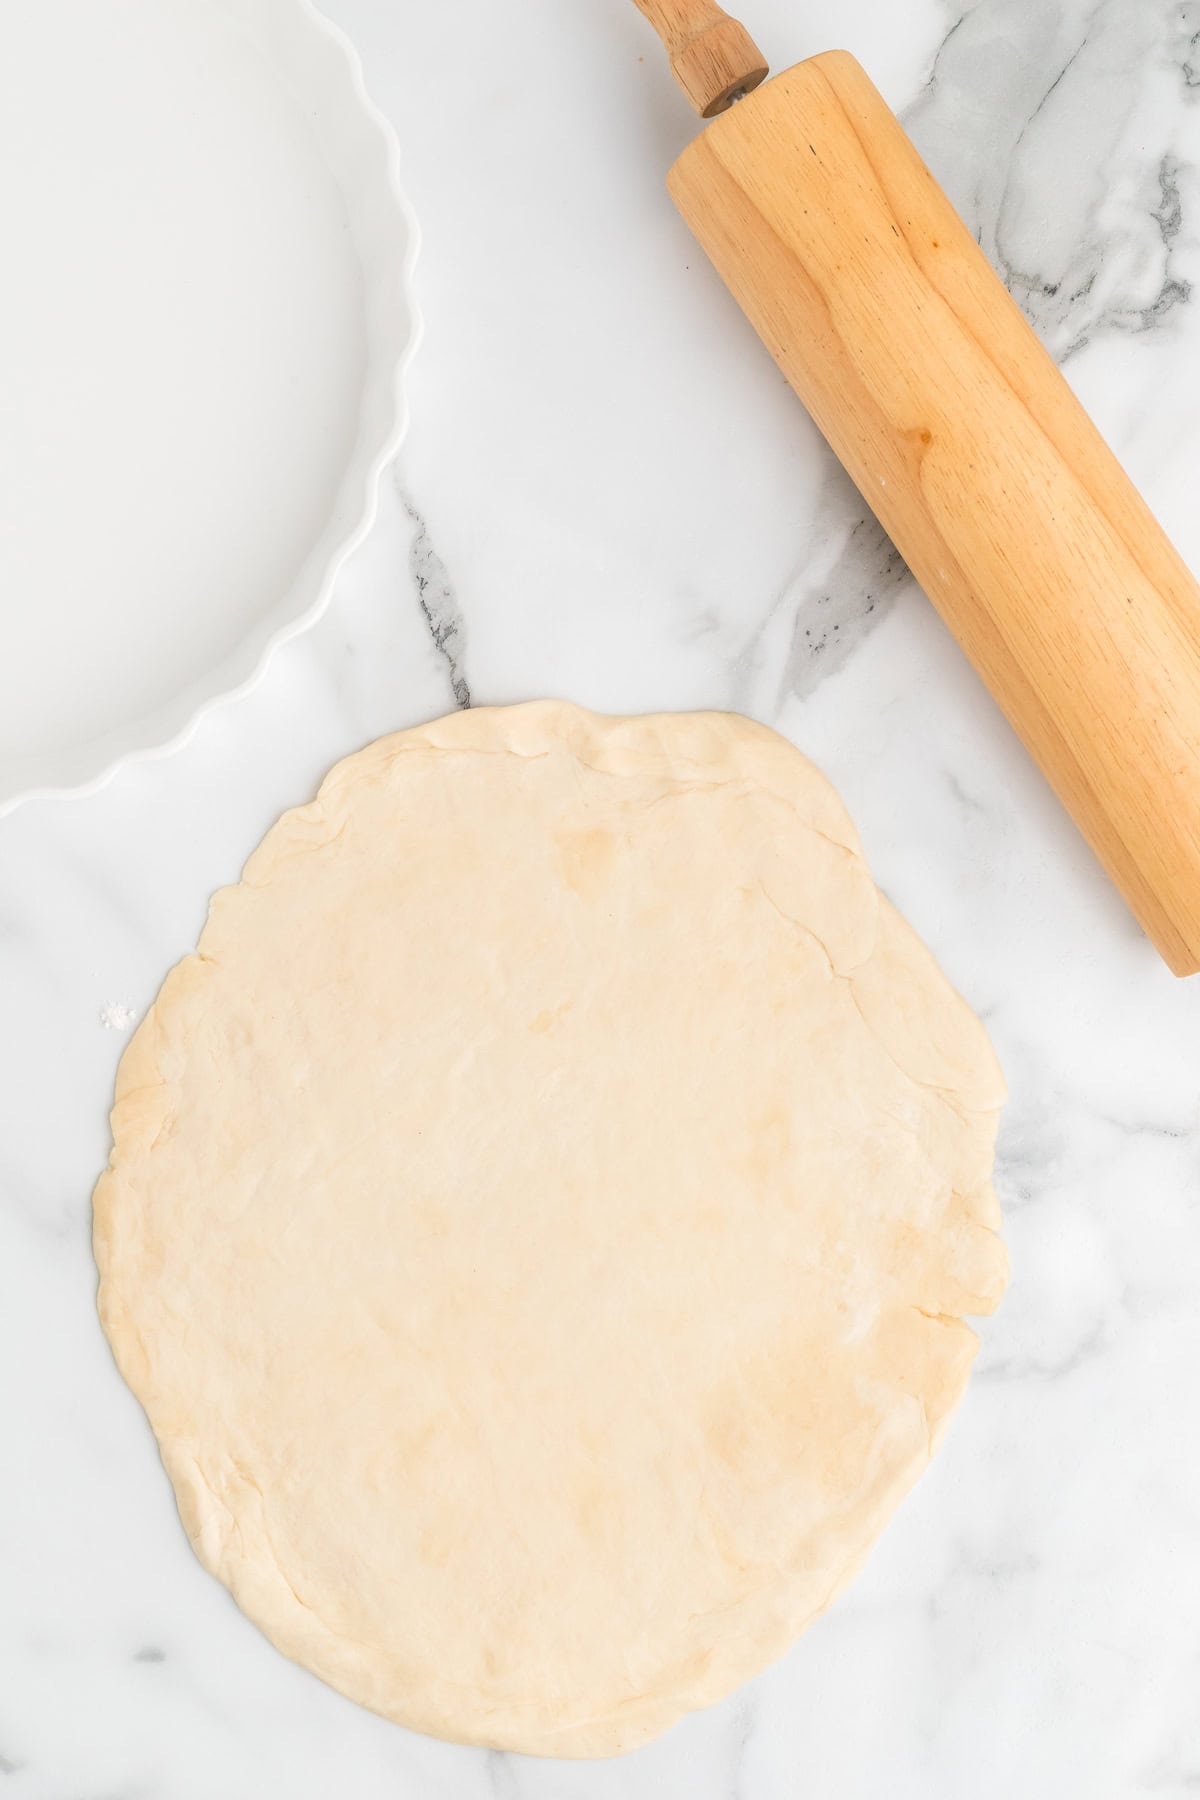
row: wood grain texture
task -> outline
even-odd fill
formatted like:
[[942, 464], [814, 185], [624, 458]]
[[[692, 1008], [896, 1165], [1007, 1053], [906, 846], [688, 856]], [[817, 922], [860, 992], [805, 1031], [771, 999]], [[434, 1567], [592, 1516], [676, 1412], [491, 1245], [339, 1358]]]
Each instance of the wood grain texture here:
[[1200, 970], [1200, 589], [862, 69], [850, 55], [835, 51], [789, 69], [700, 135], [670, 171], [670, 192], [720, 273], [1170, 966], [1180, 976]]
[[724, 111], [734, 99], [753, 91], [765, 78], [769, 67], [745, 28], [712, 0], [635, 0], [635, 4], [655, 29], [667, 50], [672, 72], [695, 109], [706, 119]]

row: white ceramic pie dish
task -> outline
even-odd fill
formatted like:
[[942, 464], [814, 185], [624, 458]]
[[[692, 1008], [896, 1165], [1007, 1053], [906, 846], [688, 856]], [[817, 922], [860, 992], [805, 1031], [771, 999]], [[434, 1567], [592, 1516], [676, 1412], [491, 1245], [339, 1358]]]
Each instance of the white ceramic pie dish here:
[[251, 688], [277, 645], [311, 624], [327, 606], [337, 569], [373, 521], [380, 473], [406, 427], [405, 373], [421, 332], [411, 281], [419, 231], [400, 184], [395, 136], [367, 98], [354, 48], [307, 0], [41, 0], [10, 15], [0, 82], [0, 204], [7, 237], [0, 304], [0, 606], [0, 814], [32, 794], [93, 788], [126, 759], [177, 747], [211, 704]]

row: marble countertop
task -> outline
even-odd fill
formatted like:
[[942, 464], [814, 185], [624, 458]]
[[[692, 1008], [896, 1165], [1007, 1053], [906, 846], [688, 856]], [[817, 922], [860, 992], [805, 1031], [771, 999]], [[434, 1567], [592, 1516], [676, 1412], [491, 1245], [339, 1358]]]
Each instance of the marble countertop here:
[[[417, 281], [427, 332], [411, 377], [413, 426], [371, 536], [349, 564], [322, 623], [281, 651], [255, 693], [214, 713], [178, 755], [131, 768], [91, 798], [30, 804], [0, 823], [0, 1094], [0, 1421], [0, 1797], [4, 1800], [617, 1800], [881, 1800], [1181, 1797], [1200, 1785], [1200, 986], [1173, 981], [1143, 939], [674, 215], [661, 176], [695, 126], [627, 0], [422, 6], [401, 0], [327, 0], [361, 47], [370, 89], [396, 124], [425, 241]], [[191, 1556], [144, 1417], [118, 1378], [95, 1318], [88, 1195], [107, 1150], [106, 1108], [127, 1025], [198, 933], [210, 891], [230, 879], [279, 810], [308, 796], [328, 764], [373, 736], [463, 704], [558, 693], [603, 710], [736, 706], [780, 728], [830, 773], [855, 816], [877, 875], [988, 1023], [1011, 1081], [997, 1168], [1014, 1276], [944, 1449], [843, 1601], [775, 1668], [742, 1693], [617, 1764], [544, 1764], [426, 1741], [357, 1709], [274, 1652]], [[755, 1], [753, 27], [778, 68], [840, 41], [868, 65], [1193, 566], [1200, 566], [1200, 306], [1200, 4], [1195, 0]]]

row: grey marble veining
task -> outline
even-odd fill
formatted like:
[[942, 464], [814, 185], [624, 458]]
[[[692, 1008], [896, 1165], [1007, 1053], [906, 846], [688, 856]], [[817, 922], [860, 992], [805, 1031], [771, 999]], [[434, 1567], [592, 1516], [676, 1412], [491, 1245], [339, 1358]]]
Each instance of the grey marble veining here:
[[[376, 522], [318, 627], [282, 651], [252, 697], [209, 715], [188, 747], [80, 802], [32, 804], [0, 823], [0, 1094], [0, 1442], [0, 1796], [14, 1800], [494, 1800], [1059, 1800], [1181, 1800], [1200, 1789], [1200, 1457], [1195, 1428], [1200, 1326], [1200, 990], [1163, 971], [935, 617], [698, 253], [662, 192], [663, 171], [694, 130], [633, 7], [619, 0], [560, 7], [416, 7], [403, 0], [329, 0], [362, 49], [369, 87], [396, 121], [425, 238], [418, 284], [428, 332], [411, 377], [413, 427]], [[553, 693], [606, 709], [738, 705], [784, 730], [836, 780], [878, 875], [988, 1023], [1011, 1082], [996, 1163], [1014, 1284], [984, 1336], [974, 1384], [937, 1460], [841, 1603], [757, 1683], [618, 1764], [553, 1764], [433, 1743], [358, 1710], [274, 1653], [191, 1557], [143, 1417], [117, 1377], [95, 1319], [88, 1212], [124, 1030], [101, 1015], [118, 1004], [140, 1016], [170, 963], [194, 943], [211, 890], [231, 878], [278, 811], [310, 795], [329, 764], [371, 737], [451, 708]], [[750, 22], [777, 67], [842, 41], [866, 64], [1192, 563], [1200, 566], [1200, 314], [1200, 0], [978, 0], [973, 4], [756, 0]]]
[[1184, 224], [1185, 196], [1195, 198], [1194, 166], [1179, 154], [1179, 106], [1186, 87], [1186, 48], [1180, 41], [1178, 4], [1129, 5], [1128, 0], [1066, 0], [1040, 7], [1013, 0], [977, 4], [956, 18], [936, 56], [928, 83], [906, 118], [911, 133], [1030, 321], [1061, 362], [1107, 331], [1152, 331], [1191, 298], [1191, 284], [1175, 267], [1177, 242]]
[[413, 526], [409, 565], [412, 581], [435, 648], [446, 662], [454, 706], [462, 708], [471, 706], [471, 693], [465, 673], [465, 627], [462, 612], [447, 571], [431, 540], [428, 527], [404, 486], [398, 469], [395, 482], [402, 505]]

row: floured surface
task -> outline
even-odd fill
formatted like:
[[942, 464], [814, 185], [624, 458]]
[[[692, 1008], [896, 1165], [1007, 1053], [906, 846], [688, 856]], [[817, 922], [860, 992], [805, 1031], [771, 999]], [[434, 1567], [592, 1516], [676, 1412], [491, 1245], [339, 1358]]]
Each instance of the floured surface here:
[[101, 1314], [124, 1373], [150, 1415], [196, 1551], [279, 1647], [364, 1704], [431, 1733], [547, 1754], [600, 1755], [628, 1748], [732, 1688], [777, 1655], [850, 1577], [927, 1457], [966, 1380], [976, 1341], [960, 1316], [994, 1307], [1007, 1270], [988, 1176], [1002, 1080], [981, 1027], [871, 881], [849, 821], [827, 782], [779, 737], [744, 720], [716, 715], [607, 720], [552, 703], [463, 714], [379, 742], [334, 770], [313, 804], [285, 816], [213, 909], [198, 952], [174, 969], [120, 1065], [112, 1163], [95, 1194]]

